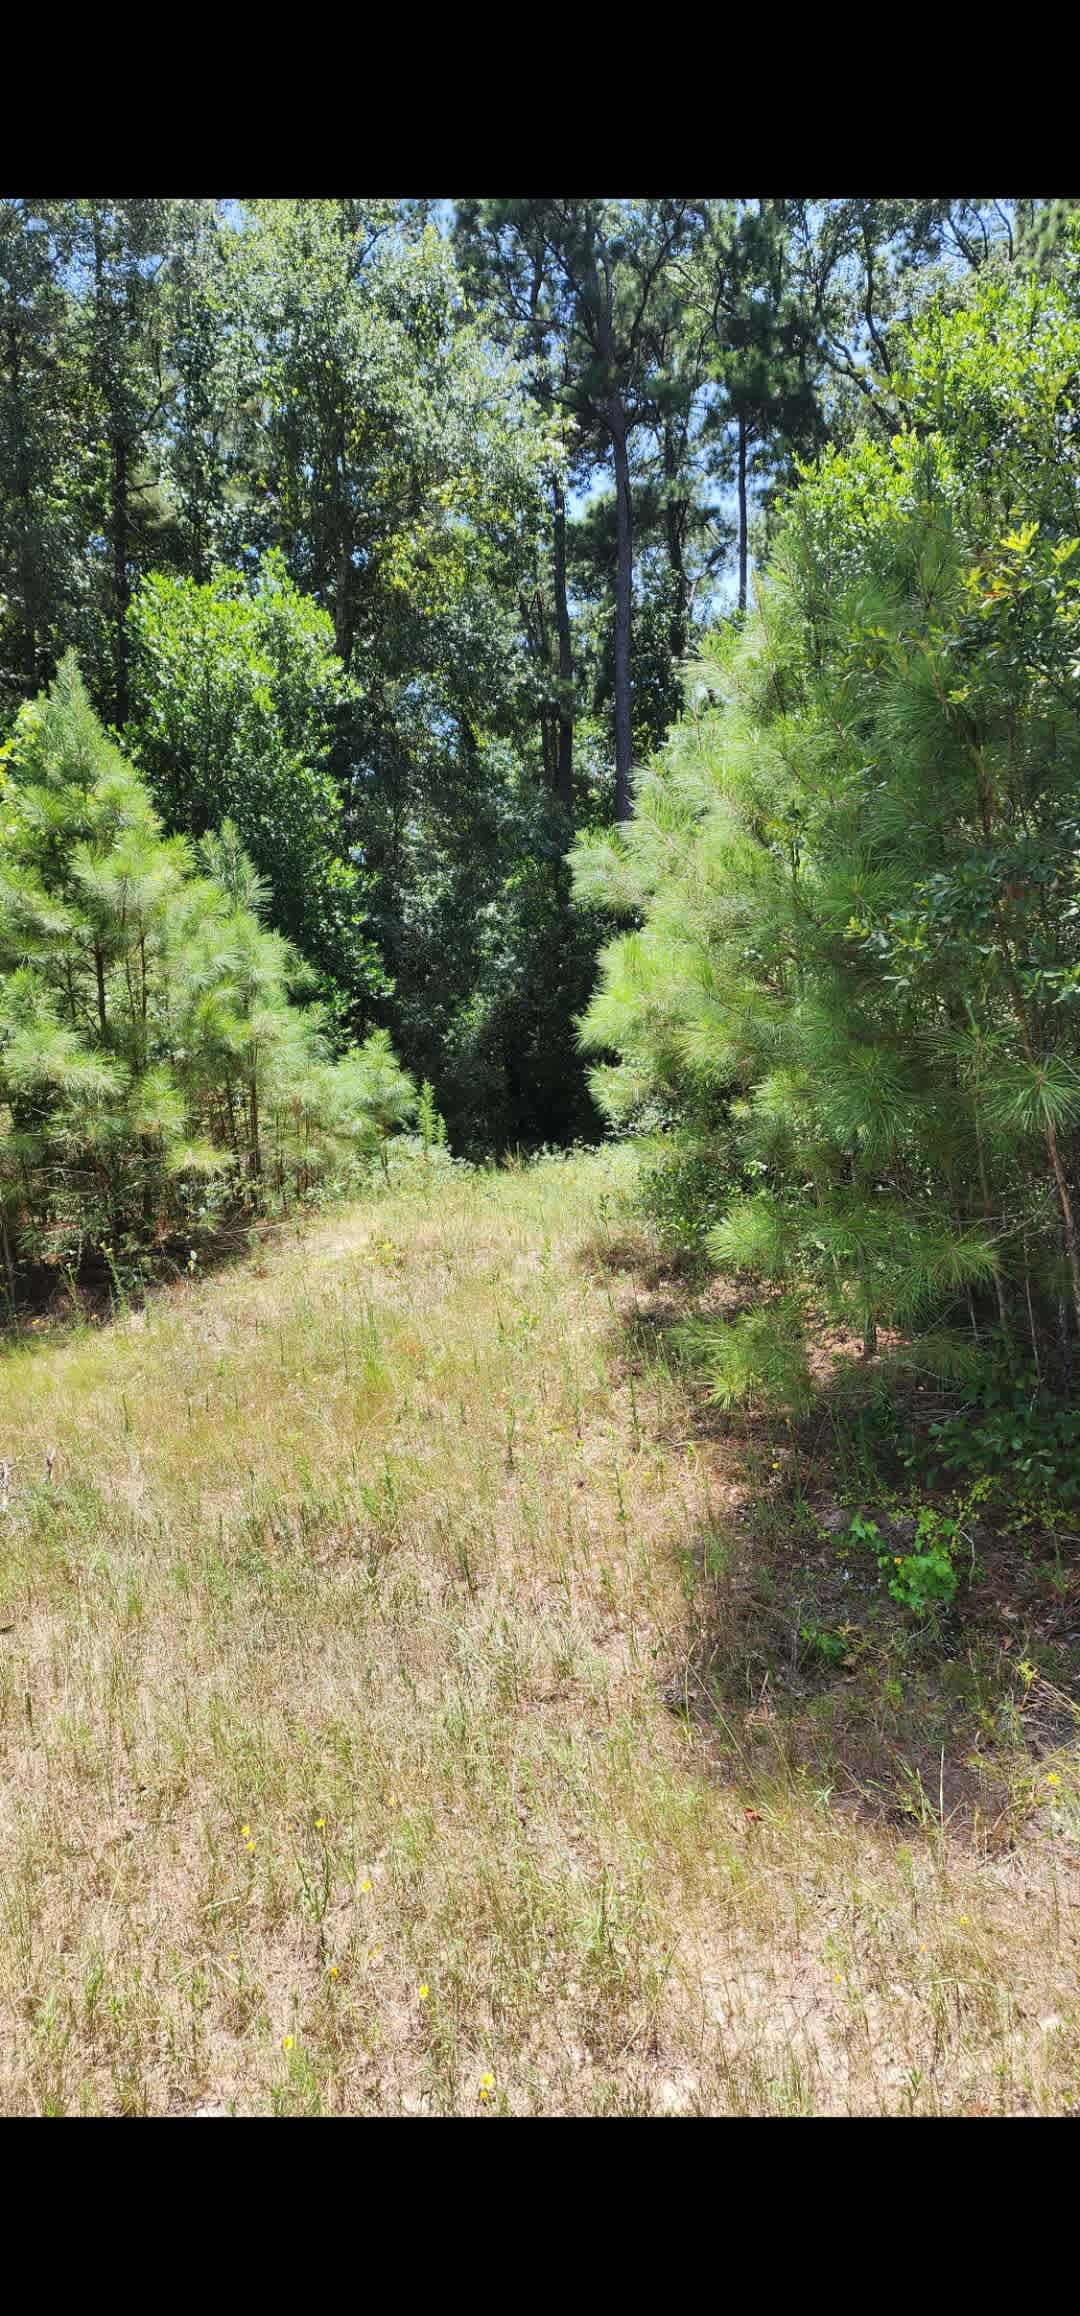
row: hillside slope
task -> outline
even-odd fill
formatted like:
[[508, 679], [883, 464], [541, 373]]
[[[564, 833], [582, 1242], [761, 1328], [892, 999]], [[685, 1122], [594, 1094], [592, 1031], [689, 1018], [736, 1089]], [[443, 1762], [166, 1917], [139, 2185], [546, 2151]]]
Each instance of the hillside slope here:
[[994, 1848], [947, 1826], [876, 1827], [769, 1749], [718, 1750], [709, 1715], [676, 1710], [700, 1675], [710, 1587], [736, 1532], [742, 1477], [663, 1359], [627, 1332], [640, 1285], [604, 1256], [608, 1219], [631, 1157], [617, 1151], [389, 1194], [278, 1238], [228, 1273], [171, 1288], [108, 1327], [25, 1336], [0, 1353], [0, 1455], [13, 1465], [0, 1528], [0, 2107], [15, 2113], [743, 2113], [1064, 2111], [1079, 2098], [1073, 1823], [1043, 1795], [1021, 1839]]

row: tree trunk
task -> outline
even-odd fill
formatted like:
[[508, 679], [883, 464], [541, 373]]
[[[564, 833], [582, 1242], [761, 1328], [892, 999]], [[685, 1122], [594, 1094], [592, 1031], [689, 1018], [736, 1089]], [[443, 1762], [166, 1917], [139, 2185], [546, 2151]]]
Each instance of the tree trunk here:
[[128, 546], [129, 530], [127, 443], [118, 432], [113, 440], [113, 575], [115, 606], [115, 721], [122, 728], [127, 720], [129, 709], [128, 649], [126, 621], [130, 595]]
[[1080, 1242], [1066, 1174], [1053, 1124], [1047, 1119], [1045, 1130], [1046, 1141], [1061, 1210], [1064, 1242], [1072, 1287], [1073, 1303], [1079, 1329], [1080, 1327]]
[[6, 1214], [0, 1209], [0, 1240], [2, 1244], [4, 1267], [10, 1304], [14, 1307], [16, 1288], [16, 1277], [13, 1256], [7, 1222]]
[[738, 605], [740, 612], [745, 612], [747, 603], [748, 552], [747, 527], [747, 432], [745, 419], [740, 416], [738, 423], [738, 536], [739, 582]]
[[94, 203], [93, 236], [95, 287], [96, 380], [104, 403], [112, 467], [110, 504], [104, 526], [112, 544], [114, 655], [114, 719], [121, 727], [126, 722], [129, 705], [128, 660], [126, 620], [130, 590], [128, 573], [130, 516], [129, 503], [129, 445], [121, 408], [121, 389], [107, 345], [109, 327], [116, 326], [106, 279], [106, 254], [101, 205]]
[[259, 1125], [259, 1111], [257, 1082], [253, 1072], [250, 1087], [250, 1125], [251, 1143], [250, 1164], [253, 1181], [258, 1182], [262, 1171]]
[[674, 597], [669, 628], [669, 646], [673, 662], [677, 667], [683, 661], [686, 651], [688, 619], [688, 587], [683, 555], [682, 524], [681, 517], [686, 505], [674, 497], [674, 486], [678, 479], [679, 467], [677, 447], [671, 426], [665, 424], [663, 444], [664, 469], [667, 492], [665, 507], [665, 522], [669, 565], [673, 583]]
[[351, 604], [350, 600], [352, 568], [348, 539], [343, 538], [339, 545], [333, 601], [333, 612], [336, 652], [347, 667], [350, 659], [352, 636]]
[[617, 535], [615, 630], [615, 735], [616, 779], [615, 818], [620, 824], [631, 817], [632, 702], [631, 695], [632, 506], [625, 412], [620, 394], [614, 392], [609, 403], [609, 423], [615, 467]]
[[22, 512], [19, 535], [18, 564], [20, 582], [24, 672], [27, 697], [32, 697], [37, 687], [37, 641], [35, 602], [37, 590], [33, 535], [33, 502], [23, 414], [21, 361], [18, 336], [13, 312], [8, 323], [9, 366], [16, 493]]
[[554, 510], [554, 587], [556, 624], [558, 641], [559, 696], [557, 738], [556, 791], [572, 826], [573, 820], [573, 715], [572, 698], [573, 666], [571, 632], [567, 593], [565, 500], [561, 486], [556, 483]]
[[554, 718], [550, 709], [546, 706], [541, 711], [540, 728], [544, 784], [547, 791], [554, 792], [557, 782], [557, 741]]

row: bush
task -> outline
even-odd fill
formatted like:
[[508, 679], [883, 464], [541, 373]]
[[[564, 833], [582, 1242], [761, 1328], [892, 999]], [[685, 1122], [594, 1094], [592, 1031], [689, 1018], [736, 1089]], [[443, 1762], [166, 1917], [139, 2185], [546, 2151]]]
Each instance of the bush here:
[[888, 1547], [876, 1522], [857, 1516], [851, 1522], [848, 1542], [872, 1548], [891, 1597], [922, 1618], [954, 1603], [961, 1581], [954, 1561], [964, 1539], [962, 1520], [970, 1509], [970, 1501], [953, 1516], [926, 1504], [918, 1509], [913, 1547], [909, 1552], [896, 1552]]
[[717, 1136], [706, 1142], [676, 1136], [642, 1172], [637, 1203], [645, 1219], [652, 1225], [665, 1251], [684, 1260], [694, 1272], [706, 1267], [709, 1231], [719, 1220], [730, 1196], [734, 1163], [730, 1137]]
[[976, 1403], [932, 1422], [917, 1458], [931, 1481], [939, 1471], [988, 1479], [1013, 1498], [1070, 1507], [1080, 1501], [1080, 1408], [1018, 1378], [998, 1380], [990, 1378]]

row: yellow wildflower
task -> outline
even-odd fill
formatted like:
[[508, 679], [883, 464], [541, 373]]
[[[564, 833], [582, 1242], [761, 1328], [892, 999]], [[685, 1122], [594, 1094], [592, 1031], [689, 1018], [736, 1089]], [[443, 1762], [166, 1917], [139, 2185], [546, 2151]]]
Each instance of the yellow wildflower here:
[[290, 2051], [294, 2045], [294, 2037], [290, 2034], [284, 2037], [281, 2046], [284, 2052]]
[[323, 1830], [325, 1827], [325, 1819], [322, 1815], [315, 1819], [315, 1830]]
[[486, 2072], [480, 2077], [479, 2088], [479, 2098], [486, 2103], [495, 2087], [495, 2078], [491, 2072]]
[[1055, 1787], [1059, 1784], [1060, 1780], [1056, 1772], [1047, 1773], [1046, 1782], [1048, 1786]]
[[419, 1986], [418, 1994], [419, 2000], [424, 2003], [429, 1997], [429, 1989], [428, 1984], [424, 1983]]
[[370, 1878], [365, 1878], [360, 1885], [360, 1889], [362, 1893], [370, 1893], [372, 1886]]
[[246, 1840], [250, 1837], [251, 1829], [249, 1824], [245, 1824], [241, 1826], [240, 1833], [242, 1839]]

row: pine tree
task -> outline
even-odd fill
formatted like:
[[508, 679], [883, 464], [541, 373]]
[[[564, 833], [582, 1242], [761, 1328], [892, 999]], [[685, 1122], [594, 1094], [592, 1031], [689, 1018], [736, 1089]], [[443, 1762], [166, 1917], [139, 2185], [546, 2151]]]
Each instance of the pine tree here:
[[873, 1354], [883, 1327], [900, 1331], [907, 1357], [942, 1375], [969, 1367], [989, 1338], [1032, 1336], [1036, 1360], [1080, 1322], [1080, 913], [1077, 908], [1080, 609], [1080, 246], [1064, 283], [987, 275], [892, 339], [897, 434], [826, 455], [795, 496], [745, 637], [717, 637], [691, 686], [686, 717], [641, 785], [635, 817], [625, 833], [577, 848], [578, 891], [634, 911], [639, 923], [610, 947], [584, 1030], [589, 1046], [621, 1057], [593, 1073], [596, 1093], [614, 1119], [663, 1114], [699, 1138], [725, 1120], [738, 1148], [724, 1219], [711, 1233], [714, 1259], [761, 1284], [766, 1307], [705, 1344], [720, 1391], [761, 1390], [773, 1308], [776, 1388], [797, 1400], [804, 1389], [792, 1328], [838, 1320]]
[[292, 1001], [310, 975], [285, 937], [261, 923], [266, 891], [229, 822], [194, 849], [184, 837], [166, 837], [143, 779], [102, 728], [70, 654], [46, 696], [23, 707], [3, 756], [0, 786], [0, 1209], [3, 1259], [9, 1295], [15, 1292], [18, 1256], [78, 1262], [93, 1249], [151, 1249], [204, 1211], [251, 1209], [340, 1167], [385, 1158], [387, 1137], [412, 1117], [417, 1096], [381, 1031], [333, 1063], [318, 1007]]

